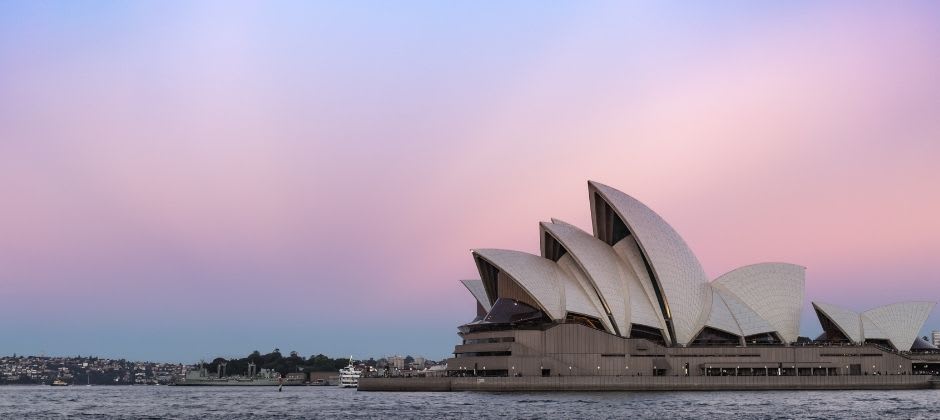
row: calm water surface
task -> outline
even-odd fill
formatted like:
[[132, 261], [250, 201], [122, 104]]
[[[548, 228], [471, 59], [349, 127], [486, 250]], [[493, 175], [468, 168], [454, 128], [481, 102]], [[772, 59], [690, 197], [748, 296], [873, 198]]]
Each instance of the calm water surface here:
[[816, 418], [879, 419], [883, 418], [940, 419], [940, 390], [894, 391], [829, 391], [815, 392], [764, 391], [742, 392], [630, 392], [568, 393], [368, 393], [334, 387], [290, 387], [279, 393], [276, 388], [260, 387], [255, 388], [138, 386], [78, 386], [60, 387], [38, 386], [0, 386], [0, 419], [50, 419], [71, 418], [104, 419], [236, 419], [259, 418], [490, 418], [494, 419], [517, 418], [665, 418], [676, 419], [745, 418], [763, 419]]

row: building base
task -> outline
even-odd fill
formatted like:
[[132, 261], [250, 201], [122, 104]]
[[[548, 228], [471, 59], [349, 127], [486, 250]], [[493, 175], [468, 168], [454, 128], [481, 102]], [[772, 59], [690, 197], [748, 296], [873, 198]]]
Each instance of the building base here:
[[719, 377], [687, 376], [622, 376], [502, 377], [451, 377], [429, 378], [360, 378], [358, 390], [363, 391], [424, 392], [474, 391], [503, 392], [526, 391], [531, 392], [554, 391], [735, 391], [758, 390], [881, 390], [926, 389], [938, 386], [929, 375], [872, 375], [862, 376], [754, 377], [729, 376]]

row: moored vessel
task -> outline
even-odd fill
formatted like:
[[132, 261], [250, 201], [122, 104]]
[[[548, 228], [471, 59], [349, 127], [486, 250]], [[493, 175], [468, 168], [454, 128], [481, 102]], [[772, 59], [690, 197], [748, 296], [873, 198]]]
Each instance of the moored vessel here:
[[361, 375], [361, 371], [355, 368], [352, 357], [350, 357], [349, 365], [347, 367], [340, 369], [340, 382], [339, 386], [343, 388], [357, 388], [359, 379]]
[[260, 372], [255, 373], [255, 364], [249, 364], [249, 372], [247, 376], [226, 376], [224, 371], [225, 367], [221, 366], [220, 371], [213, 375], [210, 375], [207, 368], [202, 364], [198, 370], [189, 371], [182, 377], [177, 379], [173, 384], [179, 386], [270, 386], [293, 385], [299, 385], [302, 383], [292, 383], [287, 381], [278, 373], [270, 369], [260, 369]]

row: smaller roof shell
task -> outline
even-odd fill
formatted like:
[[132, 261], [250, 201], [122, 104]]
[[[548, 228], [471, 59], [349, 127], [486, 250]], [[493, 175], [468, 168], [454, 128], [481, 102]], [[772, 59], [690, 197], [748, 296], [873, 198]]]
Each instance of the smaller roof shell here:
[[742, 335], [741, 329], [735, 320], [734, 316], [718, 293], [712, 293], [712, 306], [709, 317], [703, 326], [713, 328], [727, 332], [738, 336]]
[[472, 251], [475, 255], [490, 263], [512, 279], [536, 301], [542, 311], [554, 320], [561, 320], [565, 318], [564, 294], [563, 281], [567, 277], [555, 262], [538, 256], [519, 251], [492, 249], [478, 249]]
[[[628, 310], [629, 302], [629, 296], [624, 284], [624, 269], [620, 260], [611, 246], [572, 225], [553, 219], [553, 223], [541, 223], [540, 228], [543, 234], [548, 234], [555, 238], [567, 251], [570, 256], [584, 274], [589, 282], [590, 288], [586, 291], [597, 295], [602, 305], [602, 309], [605, 314], [602, 318], [617, 331], [624, 335], [630, 323]], [[613, 320], [612, 325], [606, 314], [609, 312]]]
[[487, 312], [491, 310], [492, 306], [486, 293], [482, 280], [478, 279], [471, 279], [469, 280], [460, 280], [460, 281], [474, 297], [477, 301]]
[[921, 301], [917, 302], [905, 302], [886, 305], [863, 312], [863, 316], [871, 320], [883, 333], [896, 349], [904, 351], [910, 350], [917, 338], [919, 332], [936, 303], [934, 302]]
[[852, 342], [858, 343], [862, 341], [861, 322], [859, 314], [849, 309], [843, 308], [835, 305], [817, 302], [813, 302], [812, 305], [832, 321], [843, 334]]
[[738, 268], [719, 277], [712, 284], [718, 289], [737, 298], [761, 318], [772, 326], [772, 331], [777, 331], [781, 339], [787, 342], [795, 342], [799, 336], [801, 312], [803, 307], [805, 276], [805, 267], [786, 263], [759, 263]]
[[755, 310], [732, 294], [715, 287], [714, 294], [719, 295], [732, 314], [739, 327], [742, 336], [748, 336], [761, 333], [775, 332], [780, 333], [771, 325], [763, 318], [757, 314]]

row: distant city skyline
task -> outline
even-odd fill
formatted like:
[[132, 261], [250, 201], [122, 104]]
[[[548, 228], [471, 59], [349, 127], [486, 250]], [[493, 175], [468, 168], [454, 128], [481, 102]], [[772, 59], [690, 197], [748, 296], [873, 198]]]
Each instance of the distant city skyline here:
[[[94, 355], [176, 363], [273, 349], [361, 357], [406, 353], [441, 360], [457, 342], [456, 329], [476, 305], [457, 280], [478, 277], [468, 249], [485, 246], [538, 253], [538, 222], [556, 217], [590, 231], [586, 180], [614, 184], [671, 222], [696, 254], [710, 278], [751, 262], [785, 261], [807, 267], [801, 334], [812, 337], [822, 331], [808, 302], [822, 301], [861, 311], [889, 301], [940, 300], [940, 164], [940, 25], [940, 3], [629, 4], [621, 2], [477, 4], [420, 2], [368, 3], [247, 2], [137, 3], [3, 2], [0, 13], [0, 354]], [[920, 336], [940, 328], [940, 314], [933, 313]]]

